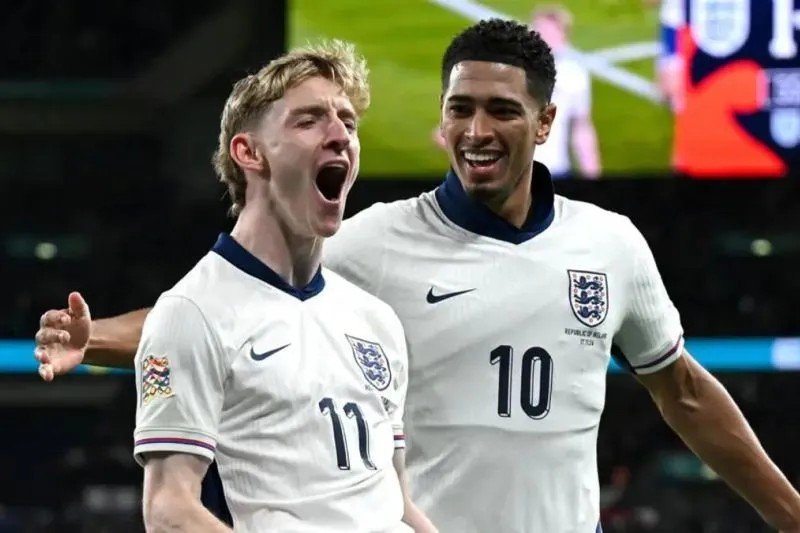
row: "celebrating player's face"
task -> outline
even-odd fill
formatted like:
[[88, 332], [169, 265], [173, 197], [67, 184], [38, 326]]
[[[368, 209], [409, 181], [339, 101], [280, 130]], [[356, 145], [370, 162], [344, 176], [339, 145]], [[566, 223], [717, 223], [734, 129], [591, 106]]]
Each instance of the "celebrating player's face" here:
[[535, 145], [546, 141], [554, 114], [554, 106], [543, 107], [527, 91], [526, 75], [523, 69], [505, 64], [479, 61], [464, 61], [454, 66], [450, 74], [449, 87], [443, 96], [441, 125], [450, 161], [468, 194], [484, 200], [502, 203], [513, 193], [522, 179], [530, 175]]
[[275, 102], [264, 122], [264, 130], [259, 136], [269, 167], [269, 196], [275, 210], [299, 235], [327, 237], [333, 235], [341, 225], [346, 197], [358, 173], [360, 147], [356, 129], [357, 117], [350, 101], [338, 85], [322, 77], [313, 77], [288, 90], [282, 99]]

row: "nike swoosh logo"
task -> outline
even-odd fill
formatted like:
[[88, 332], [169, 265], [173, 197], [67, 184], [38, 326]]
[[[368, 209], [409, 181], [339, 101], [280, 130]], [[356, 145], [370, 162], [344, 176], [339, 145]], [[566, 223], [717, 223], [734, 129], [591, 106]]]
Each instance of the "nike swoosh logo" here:
[[250, 355], [252, 359], [256, 361], [260, 361], [265, 359], [270, 356], [284, 349], [290, 345], [290, 343], [283, 346], [261, 353], [256, 353], [251, 345]]
[[433, 286], [428, 292], [426, 299], [429, 304], [434, 304], [450, 298], [468, 293], [474, 291], [475, 289], [471, 289], [455, 292], [448, 293], [437, 295], [433, 294]]

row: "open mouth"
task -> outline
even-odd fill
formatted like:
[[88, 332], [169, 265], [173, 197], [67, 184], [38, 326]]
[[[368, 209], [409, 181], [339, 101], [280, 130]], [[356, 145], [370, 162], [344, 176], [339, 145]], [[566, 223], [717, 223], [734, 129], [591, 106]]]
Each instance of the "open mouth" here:
[[502, 152], [494, 150], [469, 150], [463, 152], [463, 157], [469, 166], [475, 168], [486, 168], [490, 167], [500, 160], [503, 156]]
[[348, 169], [342, 163], [334, 163], [323, 166], [319, 171], [315, 180], [317, 188], [325, 199], [331, 201], [337, 200], [340, 196], [344, 185], [346, 181]]

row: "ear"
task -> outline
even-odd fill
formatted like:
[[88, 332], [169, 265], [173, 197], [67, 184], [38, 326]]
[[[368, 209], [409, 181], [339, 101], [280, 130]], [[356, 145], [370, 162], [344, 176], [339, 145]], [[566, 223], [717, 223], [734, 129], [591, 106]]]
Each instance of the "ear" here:
[[538, 119], [539, 122], [536, 134], [536, 144], [542, 145], [549, 136], [556, 114], [557, 109], [555, 103], [549, 103], [540, 111]]
[[248, 170], [258, 173], [262, 173], [268, 169], [268, 163], [264, 155], [254, 142], [248, 133], [238, 133], [231, 138], [229, 149], [232, 159], [243, 171]]

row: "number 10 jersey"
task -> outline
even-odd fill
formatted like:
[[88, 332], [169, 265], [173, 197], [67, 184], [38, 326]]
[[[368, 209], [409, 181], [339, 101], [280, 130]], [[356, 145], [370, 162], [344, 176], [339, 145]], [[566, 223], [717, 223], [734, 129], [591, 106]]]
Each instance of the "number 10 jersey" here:
[[645, 240], [627, 218], [590, 205], [554, 195], [547, 168], [535, 164], [532, 216], [522, 229], [515, 228], [466, 195], [452, 172], [437, 190], [406, 201], [376, 205], [350, 219], [328, 244], [326, 265], [391, 305], [402, 321], [409, 348], [409, 385], [406, 409], [407, 462], [413, 498], [443, 532], [594, 533], [600, 519], [596, 451], [598, 426], [604, 405], [606, 377], [612, 343], [620, 347], [634, 373], [654, 372], [672, 363], [682, 353], [682, 331], [678, 314], [668, 297]]

